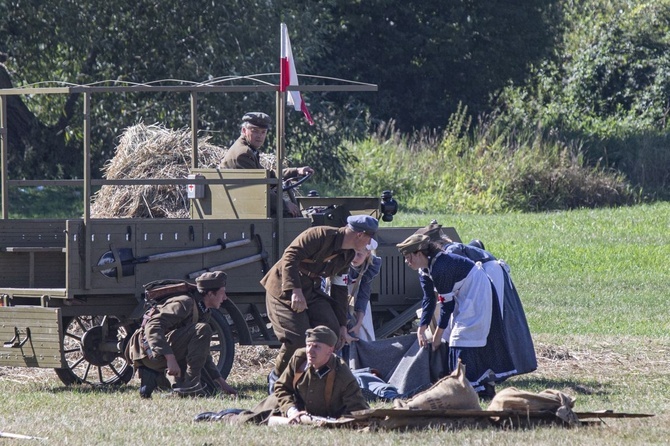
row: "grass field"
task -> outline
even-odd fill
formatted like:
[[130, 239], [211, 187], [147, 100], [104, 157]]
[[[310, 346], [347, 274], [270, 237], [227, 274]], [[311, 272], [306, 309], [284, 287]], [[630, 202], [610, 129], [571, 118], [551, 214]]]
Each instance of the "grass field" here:
[[583, 445], [668, 444], [670, 440], [670, 265], [666, 260], [670, 253], [670, 202], [625, 208], [534, 214], [517, 214], [486, 216], [397, 215], [393, 226], [424, 225], [434, 218], [444, 225], [456, 227], [463, 241], [480, 238], [491, 252], [509, 262], [534, 337], [539, 364], [538, 371], [511, 379], [499, 387], [515, 386], [536, 392], [550, 387], [576, 396], [576, 411], [611, 409], [618, 412], [652, 413], [657, 416], [645, 419], [612, 419], [597, 427], [570, 429], [543, 427], [525, 431], [506, 431], [493, 429], [444, 431], [436, 429], [416, 432], [362, 432], [305, 428], [270, 428], [262, 426], [231, 426], [218, 423], [194, 423], [191, 418], [198, 413], [233, 407], [250, 408], [263, 397], [264, 381], [274, 352], [257, 346], [240, 349], [229, 381], [243, 392], [240, 398], [221, 397], [189, 400], [155, 397], [149, 401], [139, 399], [137, 378], [119, 389], [103, 390], [80, 387], [65, 388], [50, 370], [0, 368], [0, 431], [41, 437], [46, 440], [1, 440], [3, 445], [31, 443], [85, 445], [93, 444], [174, 445], [236, 444], [241, 445], [338, 445], [493, 444], [497, 445], [538, 444]]

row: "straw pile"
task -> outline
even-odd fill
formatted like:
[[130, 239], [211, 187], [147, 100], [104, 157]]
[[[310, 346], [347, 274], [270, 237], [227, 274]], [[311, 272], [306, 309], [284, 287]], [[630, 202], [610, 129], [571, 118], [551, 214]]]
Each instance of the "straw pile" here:
[[[138, 179], [187, 178], [191, 161], [191, 130], [171, 130], [158, 125], [150, 125], [138, 124], [125, 130], [116, 149], [115, 156], [103, 167], [103, 177], [107, 179]], [[95, 218], [189, 218], [189, 203], [185, 185], [148, 185], [116, 186], [104, 185], [93, 197], [90, 214]], [[199, 168], [217, 168], [227, 150], [208, 143], [208, 138], [198, 139]], [[266, 167], [273, 165], [273, 156], [261, 154], [261, 164]]]

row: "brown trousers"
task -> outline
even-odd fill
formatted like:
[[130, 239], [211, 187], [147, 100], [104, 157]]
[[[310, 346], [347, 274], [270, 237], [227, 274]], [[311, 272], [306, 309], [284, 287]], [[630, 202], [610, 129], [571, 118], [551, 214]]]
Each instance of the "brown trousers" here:
[[[210, 353], [210, 343], [212, 335], [212, 331], [211, 326], [207, 323], [196, 323], [179, 328], [167, 333], [166, 340], [170, 345], [183, 373], [183, 378], [184, 382], [188, 382], [195, 383], [199, 382], [201, 372]], [[155, 358], [149, 357], [142, 358], [143, 365], [157, 371], [162, 373], [167, 367], [167, 361], [162, 355]]]
[[300, 348], [305, 347], [305, 333], [309, 328], [313, 328], [319, 325], [325, 325], [338, 334], [340, 326], [332, 306], [332, 299], [316, 288], [302, 288], [307, 304], [307, 310], [298, 314], [290, 308], [292, 292], [287, 292], [279, 298], [274, 297], [266, 292], [266, 304], [269, 318], [272, 324], [274, 332], [281, 343], [275, 364], [275, 372], [279, 377], [288, 364], [295, 351]]

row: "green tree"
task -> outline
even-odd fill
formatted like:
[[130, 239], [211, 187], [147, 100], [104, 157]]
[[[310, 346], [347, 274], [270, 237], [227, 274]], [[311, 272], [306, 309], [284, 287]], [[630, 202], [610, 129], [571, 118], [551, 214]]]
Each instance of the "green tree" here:
[[[284, 2], [281, 9], [272, 7], [275, 2], [228, 0], [224, 2], [193, 0], [187, 4], [174, 0], [90, 0], [83, 2], [56, 0], [46, 5], [40, 0], [9, 0], [0, 4], [0, 51], [8, 54], [7, 68], [15, 86], [22, 86], [50, 80], [57, 84], [92, 84], [104, 81], [108, 84], [137, 83], [167, 79], [178, 79], [194, 82], [214, 82], [223, 77], [276, 73], [261, 78], [268, 82], [278, 83], [279, 41], [279, 23], [283, 19], [288, 23], [296, 56], [301, 67], [308, 67], [310, 56], [322, 50], [318, 37], [318, 16], [326, 12], [321, 6]], [[36, 123], [48, 130], [44, 136], [31, 135], [22, 139], [22, 150], [13, 149], [9, 165], [12, 176], [45, 177], [71, 177], [81, 175], [81, 101], [75, 94], [70, 97], [38, 97], [28, 99], [28, 108], [40, 118]], [[98, 168], [109, 157], [118, 137], [125, 127], [140, 121], [159, 122], [175, 129], [190, 125], [188, 96], [129, 94], [118, 96], [101, 94], [93, 97], [93, 165]], [[362, 111], [358, 103], [351, 110], [334, 107], [327, 100], [312, 110], [320, 118], [314, 128], [307, 128], [295, 117], [291, 117], [288, 137], [292, 158], [311, 162], [336, 178], [344, 173], [339, 160], [346, 156], [339, 142], [348, 132], [334, 133], [333, 128], [358, 129]], [[226, 146], [238, 136], [240, 117], [248, 110], [262, 110], [274, 115], [274, 94], [205, 95], [199, 103], [201, 133], [210, 135], [215, 143]], [[58, 150], [49, 150], [53, 157], [44, 157], [44, 149], [49, 140], [57, 140], [62, 147]], [[10, 137], [10, 143], [19, 142], [18, 138]]]
[[510, 82], [521, 83], [525, 80], [529, 65], [537, 63], [552, 52], [556, 29], [554, 0], [518, 0], [505, 2], [465, 0], [427, 1], [370, 0], [363, 1], [335, 0], [332, 9], [333, 22], [328, 24], [327, 51], [315, 62], [326, 71], [342, 77], [354, 75], [357, 80], [378, 83], [380, 92], [365, 100], [375, 118], [384, 121], [394, 119], [398, 128], [405, 131], [422, 127], [442, 128], [460, 103], [466, 104], [473, 116], [490, 110], [490, 97]]

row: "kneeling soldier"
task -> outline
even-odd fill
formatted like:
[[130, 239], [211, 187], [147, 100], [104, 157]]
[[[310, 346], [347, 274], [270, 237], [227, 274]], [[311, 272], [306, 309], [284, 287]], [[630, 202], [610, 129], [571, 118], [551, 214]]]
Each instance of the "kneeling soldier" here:
[[203, 387], [200, 379], [203, 368], [225, 393], [236, 394], [236, 390], [229, 386], [218, 370], [210, 355], [210, 345], [212, 330], [209, 324], [210, 316], [210, 309], [218, 309], [223, 301], [227, 299], [225, 288], [227, 275], [221, 271], [201, 274], [196, 280], [197, 292], [180, 294], [169, 297], [146, 314], [141, 328], [132, 335], [127, 348], [127, 357], [139, 371], [141, 381], [140, 396], [149, 399], [158, 385], [158, 380], [164, 372], [175, 378], [174, 393], [184, 396], [203, 394]]

